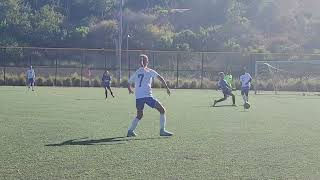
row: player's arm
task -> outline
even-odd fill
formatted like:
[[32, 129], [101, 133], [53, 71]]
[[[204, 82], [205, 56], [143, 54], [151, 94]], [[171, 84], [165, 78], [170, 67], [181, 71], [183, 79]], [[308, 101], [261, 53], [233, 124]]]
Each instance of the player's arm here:
[[132, 89], [133, 85], [132, 87], [136, 74], [135, 72], [130, 78], [128, 81], [128, 88], [127, 86], [129, 93], [129, 94], [133, 94], [134, 92], [133, 91], [133, 87]]
[[252, 79], [251, 75], [249, 75], [249, 79], [247, 83], [246, 82], [247, 86], [250, 82], [251, 84]]
[[167, 90], [167, 93], [170, 97], [171, 92], [167, 84], [162, 76], [158, 75], [157, 78], [160, 80], [163, 85], [165, 85], [165, 86]]

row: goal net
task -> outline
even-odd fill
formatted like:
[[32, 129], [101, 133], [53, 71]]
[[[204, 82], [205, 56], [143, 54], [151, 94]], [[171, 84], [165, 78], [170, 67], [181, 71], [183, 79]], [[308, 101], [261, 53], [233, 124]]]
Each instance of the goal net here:
[[255, 68], [255, 81], [254, 86], [256, 94], [260, 94], [264, 92], [273, 92], [276, 94], [284, 92], [301, 92], [303, 95], [308, 94], [313, 94], [320, 91], [320, 60], [309, 60], [307, 61], [256, 61]]

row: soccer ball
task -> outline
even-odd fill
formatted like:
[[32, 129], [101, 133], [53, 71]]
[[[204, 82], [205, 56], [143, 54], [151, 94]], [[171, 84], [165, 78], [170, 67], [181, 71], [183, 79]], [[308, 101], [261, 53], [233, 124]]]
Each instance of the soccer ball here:
[[244, 107], [245, 109], [249, 109], [250, 108], [250, 104], [251, 103], [248, 102], [244, 103]]

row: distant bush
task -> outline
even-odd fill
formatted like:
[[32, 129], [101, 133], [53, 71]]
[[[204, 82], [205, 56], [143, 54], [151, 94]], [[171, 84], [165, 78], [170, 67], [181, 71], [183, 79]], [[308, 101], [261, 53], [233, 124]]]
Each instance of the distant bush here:
[[22, 86], [26, 85], [26, 78], [24, 74], [20, 74], [16, 80], [15, 84], [16, 84], [20, 86]]
[[[280, 91], [320, 91], [320, 80], [306, 81], [302, 79], [289, 79], [281, 83], [277, 82], [277, 89]], [[68, 87], [75, 86], [79, 87], [81, 84], [81, 78], [76, 72], [69, 77], [56, 77], [56, 83], [55, 78], [51, 76], [47, 77], [37, 76], [36, 81], [36, 85], [41, 86], [63, 86]], [[179, 79], [179, 87], [176, 86], [176, 80], [172, 79], [167, 81], [167, 85], [171, 88], [175, 88], [192, 89], [201, 88], [201, 81], [196, 79]], [[26, 83], [26, 79], [24, 74], [16, 75], [6, 74], [6, 82], [2, 79], [0, 79], [0, 85], [4, 85], [4, 84], [12, 86], [24, 86]], [[255, 80], [252, 83], [252, 89], [267, 91], [274, 91], [273, 79], [267, 80]], [[98, 76], [90, 80], [83, 76], [82, 83], [82, 87], [101, 87], [101, 81]], [[213, 81], [209, 79], [204, 78], [202, 82], [202, 89], [217, 89], [217, 81]], [[153, 88], [165, 88], [160, 81], [157, 80], [153, 82]], [[123, 78], [120, 84], [121, 87], [126, 87], [128, 84], [128, 78]], [[240, 83], [238, 79], [235, 79], [234, 84], [237, 89], [241, 89]], [[117, 80], [113, 80], [110, 86], [116, 87], [119, 85]]]
[[161, 88], [162, 86], [160, 81], [154, 81], [152, 85], [153, 85], [153, 88]]
[[89, 87], [90, 85], [90, 80], [86, 78], [83, 78], [82, 83], [82, 87]]
[[62, 81], [63, 86], [70, 87], [72, 84], [72, 82], [70, 78], [67, 78]]
[[76, 87], [80, 86], [81, 82], [81, 78], [78, 74], [77, 72], [76, 72], [72, 74], [71, 77], [72, 86], [78, 86]]
[[63, 79], [59, 77], [57, 77], [56, 80], [55, 86], [63, 86]]
[[125, 78], [123, 79], [122, 80], [120, 86], [123, 87], [127, 87], [129, 83], [128, 81], [129, 80]]
[[42, 77], [38, 77], [37, 79], [36, 77], [36, 85], [39, 86], [44, 86], [44, 81], [46, 80]]
[[95, 87], [101, 87], [102, 85], [99, 77], [96, 77], [92, 82], [92, 86]]
[[197, 81], [193, 80], [193, 82], [192, 80], [189, 86], [189, 88], [194, 89], [200, 88], [198, 86], [198, 85]]
[[46, 79], [44, 83], [45, 86], [53, 86], [54, 84], [54, 79], [51, 77], [50, 77]]

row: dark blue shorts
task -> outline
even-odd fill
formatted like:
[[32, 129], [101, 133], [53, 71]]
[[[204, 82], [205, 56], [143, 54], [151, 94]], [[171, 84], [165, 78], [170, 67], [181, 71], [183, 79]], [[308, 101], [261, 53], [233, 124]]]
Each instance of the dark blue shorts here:
[[149, 107], [154, 108], [155, 108], [156, 104], [159, 103], [158, 100], [152, 97], [144, 97], [146, 98], [142, 98], [136, 99], [136, 107], [138, 111], [142, 111], [144, 109], [144, 105], [147, 104]]
[[28, 84], [30, 84], [34, 83], [34, 79], [32, 78], [28, 78]]
[[110, 83], [108, 82], [109, 83], [104, 82], [103, 85], [104, 88], [108, 88], [109, 90], [110, 86]]
[[228, 96], [227, 97], [232, 95], [232, 92], [230, 91], [223, 91], [224, 96]]

